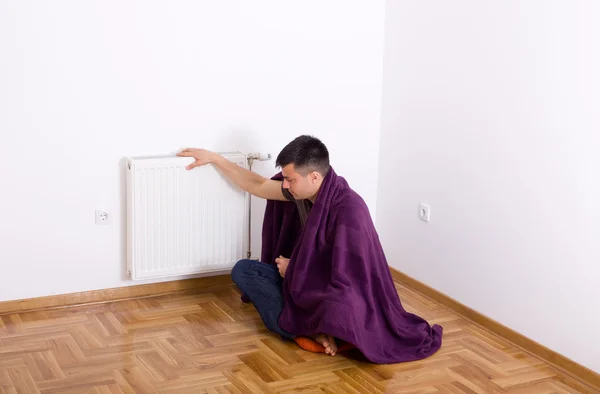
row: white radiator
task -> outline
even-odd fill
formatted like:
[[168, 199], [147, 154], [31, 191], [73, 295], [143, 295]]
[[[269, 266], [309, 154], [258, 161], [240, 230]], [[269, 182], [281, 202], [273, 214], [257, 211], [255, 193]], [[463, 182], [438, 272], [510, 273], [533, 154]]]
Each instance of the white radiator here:
[[[133, 280], [214, 272], [230, 269], [239, 259], [247, 257], [249, 246], [249, 195], [228, 181], [210, 164], [190, 170], [184, 169], [193, 159], [171, 156], [167, 157], [151, 157], [129, 158], [127, 164], [127, 262], [128, 274]], [[241, 153], [231, 153], [222, 156], [247, 169], [247, 156]]]

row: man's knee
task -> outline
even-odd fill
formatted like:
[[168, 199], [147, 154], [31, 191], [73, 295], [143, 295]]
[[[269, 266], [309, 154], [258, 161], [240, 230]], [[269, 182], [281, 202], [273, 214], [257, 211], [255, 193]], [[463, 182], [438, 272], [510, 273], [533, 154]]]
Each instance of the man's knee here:
[[232, 270], [231, 275], [233, 282], [239, 286], [241, 282], [242, 283], [244, 278], [251, 274], [250, 266], [254, 262], [251, 260], [243, 259], [237, 262], [234, 266]]

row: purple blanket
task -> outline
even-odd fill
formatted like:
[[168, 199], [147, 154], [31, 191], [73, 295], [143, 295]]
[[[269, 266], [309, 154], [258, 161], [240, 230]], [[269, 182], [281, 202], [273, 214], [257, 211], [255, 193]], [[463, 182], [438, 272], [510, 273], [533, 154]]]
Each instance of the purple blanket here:
[[[440, 348], [442, 340], [442, 327], [438, 325], [431, 326], [422, 318], [404, 310], [394, 285], [386, 259], [367, 207], [363, 199], [350, 188], [344, 178], [338, 177], [332, 168], [325, 179], [303, 231], [300, 226], [295, 204], [287, 202], [268, 201], [263, 226], [262, 262], [271, 263], [280, 255], [291, 258], [283, 284], [284, 307], [279, 322], [282, 329], [299, 336], [307, 336], [319, 333], [328, 334], [355, 345], [372, 363], [395, 363], [423, 359], [433, 354]], [[281, 178], [280, 173], [274, 179]]]

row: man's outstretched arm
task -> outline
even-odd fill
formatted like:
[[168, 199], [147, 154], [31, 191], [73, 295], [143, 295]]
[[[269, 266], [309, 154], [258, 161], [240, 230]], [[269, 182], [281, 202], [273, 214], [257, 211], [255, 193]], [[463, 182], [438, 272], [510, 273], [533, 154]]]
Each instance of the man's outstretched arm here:
[[239, 166], [216, 153], [203, 149], [187, 148], [176, 155], [182, 157], [191, 157], [196, 160], [185, 168], [189, 170], [199, 166], [202, 166], [210, 163], [216, 166], [218, 170], [239, 187], [253, 195], [264, 199], [284, 201], [290, 201], [282, 194], [282, 182], [269, 179]]

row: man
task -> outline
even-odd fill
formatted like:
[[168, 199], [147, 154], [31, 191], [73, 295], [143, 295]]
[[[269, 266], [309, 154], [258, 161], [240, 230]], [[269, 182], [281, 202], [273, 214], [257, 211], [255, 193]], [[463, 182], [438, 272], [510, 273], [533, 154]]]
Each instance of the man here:
[[236, 185], [255, 196], [268, 200], [263, 227], [263, 248], [261, 262], [250, 260], [240, 260], [232, 270], [232, 280], [255, 306], [267, 328], [285, 338], [296, 340], [300, 337], [310, 337], [323, 346], [326, 354], [335, 355], [340, 342], [356, 347], [372, 362], [381, 363], [408, 361], [427, 357], [440, 349], [442, 329], [438, 324], [432, 327], [421, 318], [404, 310], [394, 286], [388, 266], [366, 204], [330, 166], [328, 149], [320, 140], [311, 136], [300, 136], [285, 146], [276, 159], [276, 164], [282, 171], [270, 180], [240, 167], [219, 155], [203, 149], [185, 149], [177, 155], [196, 159], [186, 168], [190, 169], [211, 163]]

